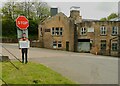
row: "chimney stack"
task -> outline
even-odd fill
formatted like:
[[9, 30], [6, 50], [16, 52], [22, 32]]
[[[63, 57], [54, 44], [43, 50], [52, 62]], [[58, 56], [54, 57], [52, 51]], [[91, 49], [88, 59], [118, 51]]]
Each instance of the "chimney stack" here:
[[75, 23], [79, 23], [82, 22], [82, 17], [80, 15], [80, 7], [72, 6], [70, 9], [70, 18], [71, 18], [75, 20]]
[[57, 14], [58, 14], [58, 8], [57, 7], [53, 7], [50, 9], [51, 17]]

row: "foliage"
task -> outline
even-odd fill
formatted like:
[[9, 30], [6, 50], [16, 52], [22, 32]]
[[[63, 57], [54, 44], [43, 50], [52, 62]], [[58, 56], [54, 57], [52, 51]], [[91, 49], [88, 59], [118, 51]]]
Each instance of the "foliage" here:
[[117, 17], [119, 16], [115, 13], [111, 13], [107, 18], [109, 20]]
[[38, 25], [36, 21], [34, 20], [29, 20], [30, 27], [29, 25], [28, 29], [29, 37], [32, 38], [30, 37], [34, 35], [34, 40], [38, 34]]
[[107, 19], [105, 18], [101, 18], [100, 21], [107, 21]]
[[9, 18], [5, 18], [7, 19], [3, 19], [2, 22], [2, 35], [7, 37], [11, 37], [16, 36], [16, 27], [15, 29], [16, 25], [15, 27], [15, 21]]
[[112, 13], [107, 17], [102, 18], [99, 20], [104, 21], [108, 21], [114, 18], [118, 17], [119, 16], [115, 13]]
[[13, 65], [8, 62], [3, 62], [2, 65], [2, 79], [8, 84], [74, 84], [73, 82], [67, 79], [54, 71], [47, 67], [37, 63], [31, 62], [27, 63], [29, 64], [24, 64], [17, 62], [12, 62], [15, 66], [19, 68], [19, 70], [14, 67]]
[[30, 23], [28, 30], [29, 28], [29, 33], [30, 35], [35, 36], [37, 35], [37, 30], [39, 22], [43, 19], [49, 16], [50, 14], [49, 9], [49, 5], [48, 7], [47, 3], [43, 2], [17, 2], [11, 1], [13, 2], [6, 2], [2, 8], [1, 10], [1, 14], [0, 14], [2, 17], [2, 32], [3, 36], [6, 36], [11, 37], [11, 36], [15, 37], [17, 35], [16, 30], [15, 20], [18, 16], [22, 15], [27, 17], [29, 19], [29, 23]]

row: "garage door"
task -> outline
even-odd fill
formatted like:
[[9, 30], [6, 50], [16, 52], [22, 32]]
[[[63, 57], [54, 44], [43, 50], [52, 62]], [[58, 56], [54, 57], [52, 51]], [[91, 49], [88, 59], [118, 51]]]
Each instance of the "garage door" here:
[[78, 49], [77, 47], [78, 52], [90, 52], [90, 40], [88, 39], [79, 39], [78, 42]]

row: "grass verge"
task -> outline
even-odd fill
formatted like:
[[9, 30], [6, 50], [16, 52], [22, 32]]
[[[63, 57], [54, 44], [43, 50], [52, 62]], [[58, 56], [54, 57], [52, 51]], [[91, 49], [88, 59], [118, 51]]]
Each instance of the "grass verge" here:
[[[16, 69], [12, 64], [11, 66], [10, 62], [2, 62], [2, 79], [8, 84], [75, 84], [75, 83], [66, 78], [62, 76], [58, 73], [43, 65], [37, 63], [31, 62], [30, 62], [27, 64], [23, 64], [19, 62], [13, 61], [15, 62], [11, 62], [14, 63], [15, 66], [19, 68], [20, 69]], [[2, 83], [4, 84], [3, 81]], [[1, 61], [0, 63], [1, 65]]]

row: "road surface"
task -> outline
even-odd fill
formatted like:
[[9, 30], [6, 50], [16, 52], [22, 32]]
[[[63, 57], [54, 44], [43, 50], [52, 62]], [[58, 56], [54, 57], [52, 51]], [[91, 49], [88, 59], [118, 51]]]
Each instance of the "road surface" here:
[[[45, 65], [56, 71], [69, 79], [74, 81], [79, 84], [79, 83], [82, 84], [118, 84], [118, 58], [106, 56], [92, 55], [94, 54], [84, 53], [78, 53], [63, 51], [58, 50], [54, 50], [39, 48], [30, 48], [29, 51], [29, 61], [34, 61]], [[19, 50], [17, 44], [3, 44], [7, 49], [20, 59], [21, 59], [21, 55]], [[14, 57], [8, 53], [5, 49], [2, 49], [2, 53], [3, 55], [7, 55], [12, 59], [14, 60]]]

